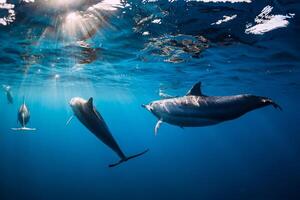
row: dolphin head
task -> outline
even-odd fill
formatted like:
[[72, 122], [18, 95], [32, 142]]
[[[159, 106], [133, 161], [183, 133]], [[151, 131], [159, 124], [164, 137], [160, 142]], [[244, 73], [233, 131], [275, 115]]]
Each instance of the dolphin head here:
[[73, 98], [69, 101], [69, 105], [72, 107], [78, 106], [79, 105], [83, 103], [81, 102], [87, 102], [85, 100], [79, 97], [75, 97]]
[[152, 103], [147, 104], [145, 105], [146, 104], [142, 104], [142, 107], [146, 109], [150, 112], [154, 112], [153, 111]]
[[7, 85], [2, 85], [3, 88], [5, 92], [9, 92], [11, 89], [11, 87]]
[[72, 109], [74, 113], [77, 113], [79, 107], [80, 107], [86, 103], [87, 101], [82, 98], [78, 97], [75, 97], [71, 99], [69, 103], [69, 104]]
[[160, 117], [161, 119], [160, 114], [157, 110], [158, 107], [159, 109], [158, 103], [156, 102], [152, 102], [146, 105], [144, 104], [141, 106], [144, 107], [146, 109], [158, 118], [160, 119]]

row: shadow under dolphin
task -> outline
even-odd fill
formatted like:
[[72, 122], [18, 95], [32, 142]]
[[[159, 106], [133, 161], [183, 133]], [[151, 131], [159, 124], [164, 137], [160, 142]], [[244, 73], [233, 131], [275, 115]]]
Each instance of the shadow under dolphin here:
[[155, 127], [155, 136], [160, 126], [164, 122], [182, 127], [198, 127], [212, 125], [226, 121], [235, 119], [253, 110], [270, 105], [281, 110], [283, 109], [271, 99], [266, 97], [262, 97], [249, 94], [244, 94], [228, 96], [207, 96], [201, 93], [201, 82], [198, 82], [191, 88], [185, 96], [177, 97], [171, 97], [166, 99], [154, 101], [146, 105], [141, 105], [158, 118], [158, 121]]
[[[110, 148], [120, 157], [120, 161], [116, 163], [108, 165], [110, 166], [108, 167], [114, 167], [124, 162], [142, 155], [149, 151], [148, 150], [148, 149], [140, 153], [130, 156], [126, 156], [123, 152], [114, 138], [104, 120], [100, 114], [96, 109], [93, 104], [93, 99], [92, 97], [87, 101], [82, 98], [78, 97], [75, 97], [71, 99], [69, 103], [74, 113], [74, 114], [84, 126], [88, 129], [99, 139], [106, 145]], [[67, 124], [69, 124], [73, 117], [73, 115], [67, 122]]]

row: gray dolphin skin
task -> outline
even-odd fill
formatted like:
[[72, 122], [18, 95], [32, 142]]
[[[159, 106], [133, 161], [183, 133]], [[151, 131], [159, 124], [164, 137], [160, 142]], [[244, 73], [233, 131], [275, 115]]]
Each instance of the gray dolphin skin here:
[[[128, 157], [124, 154], [115, 140], [112, 135], [109, 129], [104, 120], [100, 114], [96, 109], [93, 104], [93, 99], [92, 97], [87, 101], [82, 98], [78, 97], [75, 97], [70, 100], [70, 105], [74, 113], [74, 114], [85, 127], [89, 130], [99, 139], [106, 145], [110, 148], [120, 157], [120, 161], [114, 164], [109, 165], [109, 167], [113, 167], [116, 166], [133, 158], [135, 158], [144, 154], [148, 151], [148, 149], [138, 154]], [[68, 124], [71, 120], [73, 118], [70, 118], [67, 123]]]
[[13, 104], [13, 97], [11, 91], [11, 87], [6, 85], [3, 85], [3, 88], [6, 94], [8, 103], [11, 104]]
[[23, 97], [23, 102], [19, 109], [18, 114], [18, 120], [21, 125], [21, 127], [19, 128], [12, 128], [12, 130], [19, 131], [34, 131], [37, 129], [33, 128], [30, 128], [26, 127], [26, 124], [29, 122], [30, 118], [30, 113], [28, 107], [26, 105], [25, 101], [25, 97]]
[[212, 125], [226, 121], [235, 119], [250, 111], [270, 105], [281, 110], [283, 109], [271, 99], [266, 97], [262, 97], [249, 94], [244, 94], [229, 96], [207, 96], [202, 94], [201, 89], [201, 82], [198, 82], [193, 86], [185, 96], [154, 101], [146, 105], [141, 105], [158, 118], [158, 121], [155, 127], [155, 135], [163, 122], [182, 127], [198, 127]]

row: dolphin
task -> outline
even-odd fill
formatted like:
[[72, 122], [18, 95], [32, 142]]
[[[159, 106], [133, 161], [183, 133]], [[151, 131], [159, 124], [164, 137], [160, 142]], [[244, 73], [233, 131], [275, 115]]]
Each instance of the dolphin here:
[[283, 109], [271, 99], [266, 97], [257, 96], [249, 94], [244, 94], [228, 96], [206, 96], [201, 91], [201, 82], [198, 82], [191, 88], [185, 96], [177, 97], [154, 101], [146, 105], [141, 105], [158, 118], [158, 121], [155, 127], [155, 136], [160, 126], [164, 122], [181, 127], [197, 127], [213, 125], [226, 121], [236, 119], [250, 111], [270, 105], [281, 110]]
[[[120, 161], [116, 163], [108, 165], [110, 166], [108, 167], [113, 167], [118, 165], [131, 159], [135, 158], [144, 154], [148, 151], [148, 149], [138, 154], [131, 156], [127, 157], [120, 148], [118, 144], [112, 135], [109, 129], [104, 120], [100, 114], [96, 109], [93, 104], [93, 99], [92, 97], [87, 101], [82, 98], [78, 97], [75, 97], [71, 99], [69, 103], [74, 113], [74, 114], [83, 125], [88, 129], [99, 139], [106, 145], [110, 148], [120, 157]], [[69, 124], [73, 117], [73, 116], [68, 120], [67, 124]]]
[[13, 104], [13, 97], [11, 91], [11, 87], [7, 85], [3, 85], [3, 88], [6, 94], [8, 103], [11, 104]]
[[23, 102], [19, 109], [18, 114], [18, 120], [21, 125], [21, 128], [12, 128], [12, 130], [19, 131], [34, 131], [37, 129], [33, 128], [27, 128], [26, 125], [29, 121], [30, 119], [30, 113], [28, 107], [26, 105], [25, 101], [25, 97], [23, 97]]

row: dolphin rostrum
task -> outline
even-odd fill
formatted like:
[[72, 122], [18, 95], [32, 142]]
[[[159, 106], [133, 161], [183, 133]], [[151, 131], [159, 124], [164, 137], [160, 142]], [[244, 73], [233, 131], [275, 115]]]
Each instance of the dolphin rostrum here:
[[23, 102], [19, 109], [18, 114], [18, 120], [21, 125], [21, 127], [19, 128], [12, 128], [12, 130], [19, 131], [34, 131], [37, 129], [33, 128], [27, 128], [26, 125], [29, 121], [30, 119], [30, 113], [28, 107], [26, 105], [25, 101], [25, 97], [23, 97]]
[[270, 105], [281, 110], [283, 109], [271, 99], [266, 97], [262, 97], [248, 94], [244, 94], [229, 96], [207, 96], [201, 93], [201, 82], [198, 82], [193, 86], [185, 96], [154, 101], [146, 105], [141, 105], [157, 117], [159, 121], [157, 123], [155, 127], [155, 134], [156, 134], [161, 124], [164, 122], [182, 127], [197, 127], [217, 124], [228, 120], [232, 120], [237, 118], [252, 110]]
[[[74, 113], [74, 114], [84, 126], [88, 129], [99, 139], [110, 148], [120, 157], [120, 161], [114, 164], [109, 165], [109, 167], [113, 167], [116, 166], [133, 158], [135, 158], [144, 154], [148, 151], [148, 149], [138, 154], [131, 156], [128, 157], [123, 153], [118, 144], [112, 135], [109, 129], [104, 120], [100, 114], [96, 109], [93, 104], [93, 99], [92, 97], [87, 101], [79, 97], [75, 97], [70, 100], [70, 105]], [[68, 120], [67, 124], [71, 121], [72, 117]]]
[[3, 85], [3, 88], [6, 94], [8, 103], [11, 104], [13, 104], [13, 97], [11, 91], [11, 87], [7, 85]]

